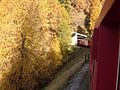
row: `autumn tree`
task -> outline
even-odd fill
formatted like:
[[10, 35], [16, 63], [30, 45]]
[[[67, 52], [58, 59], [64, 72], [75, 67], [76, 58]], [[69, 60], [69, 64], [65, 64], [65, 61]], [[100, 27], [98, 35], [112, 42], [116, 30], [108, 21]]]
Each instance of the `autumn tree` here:
[[56, 72], [58, 68], [62, 65], [63, 61], [63, 57], [67, 56], [67, 53], [65, 56], [63, 52], [67, 52], [66, 51], [69, 45], [70, 39], [69, 17], [68, 13], [66, 11], [60, 4], [57, 0], [2, 0], [0, 3], [0, 56], [0, 90], [36, 90], [38, 86], [41, 87], [44, 83], [41, 81], [51, 79]]
[[91, 10], [90, 15], [90, 29], [93, 33], [93, 30], [95, 26], [95, 24], [98, 18], [102, 8], [103, 4], [104, 1], [102, 0], [103, 1], [99, 0], [93, 0], [91, 1], [92, 5], [90, 9]]

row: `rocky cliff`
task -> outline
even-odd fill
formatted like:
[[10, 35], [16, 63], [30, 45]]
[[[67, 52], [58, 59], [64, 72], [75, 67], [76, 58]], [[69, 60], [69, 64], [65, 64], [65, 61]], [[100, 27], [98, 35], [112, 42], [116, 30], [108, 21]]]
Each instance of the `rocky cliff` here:
[[70, 24], [73, 30], [73, 31], [77, 31], [84, 34], [91, 35], [93, 32], [94, 26], [97, 19], [99, 15], [101, 10], [104, 3], [104, 0], [63, 0], [65, 5], [65, 6], [69, 7], [69, 12], [71, 19], [71, 24]]

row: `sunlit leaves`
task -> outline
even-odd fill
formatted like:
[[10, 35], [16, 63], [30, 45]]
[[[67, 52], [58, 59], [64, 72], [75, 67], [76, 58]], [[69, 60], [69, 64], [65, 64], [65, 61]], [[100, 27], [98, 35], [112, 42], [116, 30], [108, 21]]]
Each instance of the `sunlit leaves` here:
[[102, 0], [92, 0], [92, 3], [90, 17], [90, 30], [92, 30], [93, 31], [95, 27], [95, 24], [98, 18], [102, 8], [104, 0], [100, 1]]
[[[55, 74], [57, 70], [63, 62], [62, 60], [64, 55], [62, 52], [67, 50], [70, 39], [69, 17], [68, 13], [67, 12], [60, 4], [57, 0], [2, 0], [0, 3], [0, 15], [0, 90], [17, 90], [16, 89], [32, 90], [36, 87], [41, 83], [42, 83], [41, 79], [43, 80], [47, 78], [48, 79], [52, 78], [54, 74]], [[64, 41], [62, 46], [61, 42]], [[59, 36], [63, 36], [64, 37], [59, 37]], [[64, 51], [62, 48], [64, 48], [65, 47]], [[62, 34], [65, 33], [64, 35]]]

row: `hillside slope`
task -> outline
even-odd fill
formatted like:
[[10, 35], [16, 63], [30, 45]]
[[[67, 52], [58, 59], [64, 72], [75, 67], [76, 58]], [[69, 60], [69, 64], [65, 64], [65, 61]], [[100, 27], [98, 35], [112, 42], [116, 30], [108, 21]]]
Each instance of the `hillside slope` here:
[[[0, 90], [35, 90], [39, 87], [42, 87], [46, 82], [47, 81], [51, 80], [57, 72], [57, 71], [63, 64], [67, 59], [71, 51], [71, 49], [69, 45], [71, 41], [71, 31], [82, 31], [89, 34], [91, 32], [89, 27], [89, 23], [92, 27], [93, 25], [88, 22], [90, 22], [94, 22], [96, 19], [93, 14], [97, 10], [96, 8], [98, 4], [95, 1], [91, 2], [91, 0], [0, 0]], [[96, 4], [95, 8], [93, 4]], [[91, 8], [89, 7], [93, 7], [93, 9]], [[98, 18], [98, 13], [97, 16]], [[93, 17], [93, 21], [92, 20]]]
[[63, 3], [66, 9], [67, 8], [68, 11], [70, 15], [71, 19], [71, 24], [70, 24], [72, 28], [73, 31], [77, 31], [81, 33], [85, 34], [89, 36], [91, 36], [91, 35], [93, 32], [94, 26], [99, 15], [105, 0], [58, 0], [61, 1], [62, 5]]
[[63, 61], [63, 58], [67, 58], [68, 53], [69, 53], [68, 49], [68, 45], [70, 42], [70, 33], [71, 31], [69, 25], [68, 27], [69, 21], [69, 15], [65, 9], [60, 4], [57, 0], [42, 0], [44, 1], [38, 0], [2, 0], [0, 3], [0, 15], [0, 90], [33, 90], [40, 86], [44, 84], [43, 80], [48, 80], [52, 78], [56, 72], [58, 68], [62, 65]]

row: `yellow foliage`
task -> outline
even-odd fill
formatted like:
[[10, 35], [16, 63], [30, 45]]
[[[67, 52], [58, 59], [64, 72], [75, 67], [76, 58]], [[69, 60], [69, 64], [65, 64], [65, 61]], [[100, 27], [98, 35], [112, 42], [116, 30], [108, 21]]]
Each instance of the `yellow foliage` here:
[[[98, 18], [102, 8], [103, 2], [103, 0], [102, 1], [100, 0], [92, 0], [92, 3], [90, 17], [90, 30], [93, 30], [95, 26], [95, 24]], [[102, 2], [102, 3], [101, 4], [101, 2]]]
[[[71, 35], [71, 31], [72, 31], [69, 24], [70, 24], [70, 17], [67, 11], [65, 13], [64, 8], [62, 8], [62, 13], [63, 11], [61, 18], [61, 20], [59, 28], [59, 35], [60, 33], [59, 38], [60, 44], [62, 53], [64, 58], [66, 58], [67, 58], [68, 54], [68, 50], [70, 42], [71, 42], [71, 37], [70, 39]], [[65, 60], [67, 59], [63, 59]]]
[[[0, 55], [0, 90], [17, 90], [21, 89], [28, 90], [32, 90], [39, 86], [37, 84], [41, 83], [40, 79], [50, 78], [53, 76], [56, 71], [58, 67], [62, 64], [62, 59], [63, 57], [61, 53], [61, 47], [63, 48], [65, 46], [61, 46], [60, 42], [57, 35], [60, 32], [58, 28], [62, 25], [66, 24], [65, 25], [66, 29], [67, 30], [71, 29], [67, 27], [69, 23], [68, 24], [69, 20], [66, 10], [62, 8], [61, 7], [58, 1], [54, 0], [2, 0], [0, 3]], [[68, 42], [65, 42], [70, 40], [64, 40], [64, 45], [65, 43], [68, 47]], [[63, 35], [61, 36], [70, 37], [68, 33], [68, 36]], [[65, 38], [61, 38], [62, 41]], [[64, 29], [63, 32], [61, 33], [64, 33]]]

